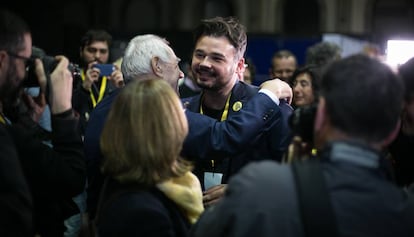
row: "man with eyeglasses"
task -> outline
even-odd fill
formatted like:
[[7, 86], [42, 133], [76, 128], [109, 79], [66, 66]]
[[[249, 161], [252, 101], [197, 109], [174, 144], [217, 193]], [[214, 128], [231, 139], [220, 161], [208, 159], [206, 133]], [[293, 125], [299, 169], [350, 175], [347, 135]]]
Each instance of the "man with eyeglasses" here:
[[[0, 236], [63, 236], [64, 230], [63, 220], [79, 211], [71, 199], [83, 190], [86, 178], [84, 156], [81, 137], [77, 128], [78, 120], [72, 108], [71, 99], [73, 82], [72, 73], [68, 70], [69, 60], [63, 56], [55, 56], [57, 65], [50, 74], [50, 80], [46, 81], [46, 77], [41, 59], [30, 59], [32, 52], [32, 40], [30, 30], [26, 23], [18, 16], [8, 10], [0, 10], [0, 139], [1, 143], [0, 152]], [[52, 116], [52, 142], [53, 148], [43, 143], [43, 139], [39, 135], [34, 119], [42, 112], [48, 101]], [[27, 95], [23, 89], [28, 67], [34, 67], [41, 92], [37, 98], [33, 98]], [[46, 87], [49, 97], [45, 98]], [[20, 109], [25, 107], [24, 114]]]
[[83, 134], [91, 112], [96, 105], [106, 96], [112, 92], [116, 88], [124, 86], [122, 74], [119, 68], [114, 65], [112, 73], [107, 75], [96, 66], [98, 64], [108, 64], [110, 53], [110, 49], [112, 42], [112, 36], [104, 30], [96, 30], [92, 29], [87, 31], [81, 38], [80, 55], [80, 63], [82, 67], [80, 78], [76, 79], [74, 83], [73, 102], [74, 109], [80, 114], [80, 129], [82, 134]]

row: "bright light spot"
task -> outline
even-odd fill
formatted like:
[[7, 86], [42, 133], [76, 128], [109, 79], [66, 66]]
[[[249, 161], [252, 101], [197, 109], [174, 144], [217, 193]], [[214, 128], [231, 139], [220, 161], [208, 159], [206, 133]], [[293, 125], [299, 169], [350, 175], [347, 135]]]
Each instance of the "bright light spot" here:
[[387, 42], [386, 61], [391, 67], [396, 68], [400, 65], [405, 63], [408, 60], [413, 57], [414, 57], [414, 40], [388, 40]]

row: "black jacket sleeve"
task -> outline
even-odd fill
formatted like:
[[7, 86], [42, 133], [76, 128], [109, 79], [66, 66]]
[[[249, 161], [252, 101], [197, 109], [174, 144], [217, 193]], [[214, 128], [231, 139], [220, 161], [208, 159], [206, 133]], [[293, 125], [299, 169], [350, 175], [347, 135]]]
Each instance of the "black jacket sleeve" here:
[[17, 124], [9, 127], [10, 132], [13, 136], [25, 174], [32, 188], [38, 192], [50, 192], [52, 189], [54, 194], [60, 195], [66, 197], [72, 197], [82, 192], [84, 188], [86, 180], [86, 168], [83, 149], [83, 143], [78, 128], [78, 119], [72, 111], [52, 116], [52, 148], [40, 140], [36, 139], [32, 131], [25, 129]]
[[0, 216], [0, 236], [30, 236], [33, 231], [32, 217], [33, 213], [32, 198], [22, 170], [16, 149], [12, 139], [3, 125], [0, 125], [0, 140], [1, 144], [0, 149]]

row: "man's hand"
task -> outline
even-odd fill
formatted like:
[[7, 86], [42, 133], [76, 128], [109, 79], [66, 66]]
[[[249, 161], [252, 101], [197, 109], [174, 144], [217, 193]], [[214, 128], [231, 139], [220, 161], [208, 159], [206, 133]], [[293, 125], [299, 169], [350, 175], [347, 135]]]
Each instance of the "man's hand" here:
[[291, 87], [286, 82], [276, 78], [277, 79], [268, 80], [262, 83], [260, 87], [260, 88], [270, 90], [279, 100], [284, 99], [290, 104], [291, 104], [293, 97], [293, 92]]
[[52, 114], [56, 114], [64, 112], [72, 108], [71, 100], [72, 98], [73, 80], [72, 73], [68, 70], [69, 61], [66, 57], [62, 56], [56, 56], [55, 59], [59, 61], [59, 62], [54, 71], [50, 75], [50, 86], [49, 84], [50, 89], [49, 98], [51, 109]]
[[82, 84], [82, 86], [85, 90], [89, 91], [91, 88], [93, 83], [99, 79], [100, 71], [96, 68], [92, 66], [98, 62], [95, 61], [88, 64], [88, 68], [85, 73], [85, 78]]
[[113, 73], [108, 78], [113, 84], [115, 87], [120, 88], [124, 86], [125, 85], [124, 82], [123, 75], [121, 71], [117, 65], [113, 65], [115, 66], [115, 69]]
[[217, 185], [210, 188], [203, 192], [203, 202], [205, 207], [208, 207], [218, 202], [224, 195], [227, 185], [228, 184], [219, 184], [221, 185]]
[[46, 101], [45, 96], [43, 92], [39, 91], [39, 92], [38, 96], [34, 97], [26, 93], [22, 93], [22, 98], [25, 104], [28, 108], [30, 117], [31, 117], [34, 122], [39, 122], [40, 119], [46, 107]]

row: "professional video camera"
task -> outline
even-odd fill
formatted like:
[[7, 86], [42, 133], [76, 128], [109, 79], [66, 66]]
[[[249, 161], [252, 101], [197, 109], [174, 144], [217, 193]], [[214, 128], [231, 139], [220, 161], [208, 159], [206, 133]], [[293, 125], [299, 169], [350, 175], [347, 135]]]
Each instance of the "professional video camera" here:
[[[26, 87], [38, 87], [39, 85], [37, 77], [35, 71], [35, 59], [37, 58], [41, 59], [44, 67], [45, 74], [47, 78], [47, 81], [49, 81], [49, 76], [57, 66], [58, 62], [54, 57], [46, 55], [46, 53], [42, 49], [33, 46], [32, 49], [32, 54], [29, 62], [27, 76], [23, 82], [23, 86]], [[76, 64], [70, 63], [68, 67], [69, 70], [72, 74], [74, 78], [80, 76], [80, 69], [78, 65]]]

